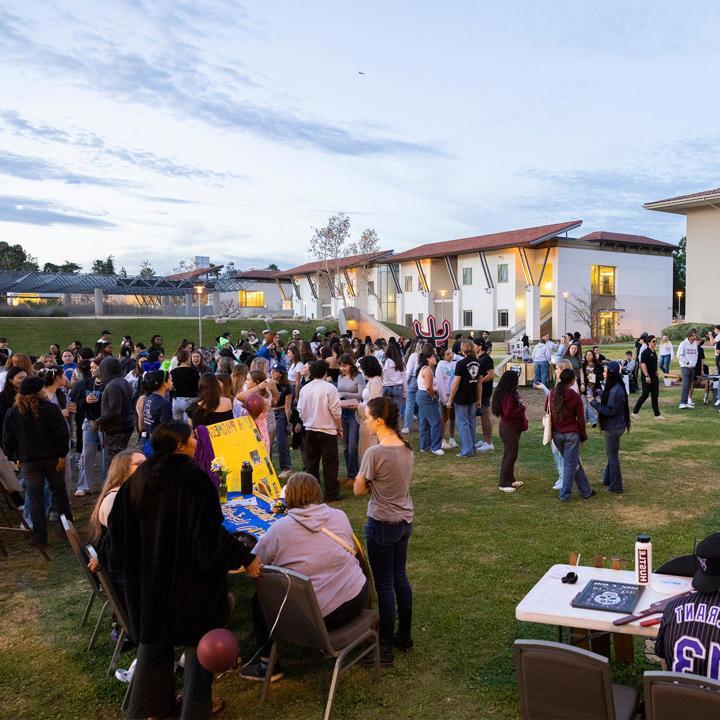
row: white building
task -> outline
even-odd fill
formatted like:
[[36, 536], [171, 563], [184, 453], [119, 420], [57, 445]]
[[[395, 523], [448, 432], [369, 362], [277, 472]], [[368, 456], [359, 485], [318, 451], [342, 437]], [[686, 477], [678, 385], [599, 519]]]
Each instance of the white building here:
[[623, 334], [638, 335], [644, 330], [657, 332], [672, 321], [672, 245], [644, 236], [597, 232], [576, 239], [569, 236], [583, 221], [568, 222], [428, 244], [397, 254], [386, 252], [343, 259], [330, 280], [321, 263], [310, 263], [278, 273], [292, 282], [294, 314], [311, 318], [336, 317], [342, 306], [357, 307], [377, 319], [409, 326], [415, 318], [423, 322], [430, 314], [440, 321], [447, 319], [454, 330], [500, 330], [509, 338], [526, 332], [534, 340], [547, 331], [555, 338], [567, 331], [578, 329], [585, 335], [592, 333], [575, 315], [573, 304], [591, 306], [596, 324], [592, 334], [605, 337]]

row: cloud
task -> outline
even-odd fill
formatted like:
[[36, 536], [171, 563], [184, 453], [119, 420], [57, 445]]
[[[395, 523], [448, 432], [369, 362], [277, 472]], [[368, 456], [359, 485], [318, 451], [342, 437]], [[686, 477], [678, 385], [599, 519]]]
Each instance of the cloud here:
[[[47, 72], [70, 74], [83, 84], [126, 102], [132, 101], [156, 108], [165, 108], [182, 117], [201, 121], [212, 127], [250, 133], [270, 141], [298, 147], [314, 147], [329, 153], [350, 156], [431, 156], [443, 154], [440, 149], [424, 144], [367, 134], [362, 131], [303, 118], [289, 110], [279, 110], [240, 99], [237, 90], [216, 82], [212, 66], [205, 62], [195, 47], [189, 43], [171, 40], [164, 43], [161, 50], [147, 55], [120, 49], [120, 44], [95, 35], [76, 40], [71, 50], [64, 51], [34, 40], [16, 17], [0, 11], [0, 55], [11, 65], [23, 62]], [[187, 20], [194, 11], [187, 3], [182, 3], [182, 16]], [[135, 2], [146, 12], [150, 12], [145, 2]]]
[[94, 217], [68, 212], [51, 202], [24, 197], [10, 196], [0, 196], [0, 222], [9, 222], [40, 226], [69, 225], [102, 229], [110, 229], [116, 227], [114, 223]]

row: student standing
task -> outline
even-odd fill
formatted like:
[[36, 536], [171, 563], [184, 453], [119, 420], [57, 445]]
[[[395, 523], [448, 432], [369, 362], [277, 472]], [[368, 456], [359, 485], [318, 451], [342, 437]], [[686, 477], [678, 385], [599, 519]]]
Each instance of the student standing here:
[[337, 383], [337, 387], [340, 398], [344, 446], [344, 457], [348, 481], [355, 479], [359, 466], [359, 460], [358, 453], [360, 426], [356, 416], [356, 410], [362, 398], [362, 394], [365, 386], [365, 378], [358, 370], [350, 354], [342, 354], [338, 361], [340, 372]]
[[586, 405], [586, 419], [595, 427], [597, 423], [597, 414], [590, 403], [600, 385], [602, 369], [596, 355], [592, 350], [587, 350], [581, 368], [581, 381], [580, 390], [584, 397]]
[[491, 398], [493, 393], [494, 369], [494, 363], [490, 355], [488, 347], [486, 343], [482, 343], [476, 347], [476, 355], [479, 368], [479, 381], [481, 392], [481, 415], [480, 413], [483, 440], [475, 446], [478, 452], [485, 452], [494, 450], [492, 439], [492, 417], [490, 411]]
[[151, 436], [157, 426], [171, 422], [173, 418], [173, 411], [171, 403], [167, 398], [168, 393], [172, 390], [173, 384], [169, 373], [164, 370], [158, 370], [146, 373], [143, 382], [144, 388], [147, 395], [142, 409], [140, 440], [141, 447], [146, 457], [150, 457], [152, 450]]
[[691, 329], [687, 334], [686, 338], [681, 342], [678, 348], [677, 356], [681, 372], [682, 382], [679, 409], [685, 409], [695, 408], [690, 396], [698, 358], [697, 330]]
[[[409, 491], [413, 467], [413, 452], [398, 430], [399, 411], [390, 398], [380, 397], [369, 401], [366, 410], [366, 423], [380, 442], [366, 451], [353, 488], [356, 495], [371, 494], [367, 512], [366, 538], [368, 557], [373, 573], [378, 598], [380, 649], [380, 658], [382, 666], [390, 666], [393, 662], [393, 644], [404, 651], [412, 648], [412, 590], [406, 571], [408, 545], [413, 525], [413, 505]], [[398, 625], [396, 634], [395, 629], [396, 605]]]
[[399, 412], [401, 411], [405, 392], [406, 379], [405, 374], [405, 366], [398, 347], [395, 343], [389, 343], [381, 361], [383, 369], [383, 396], [390, 397], [397, 406]]
[[548, 347], [545, 340], [545, 336], [543, 336], [533, 349], [532, 354], [532, 358], [534, 369], [534, 375], [533, 386], [537, 387], [541, 384], [548, 386], [548, 380], [549, 366]]
[[659, 347], [659, 364], [660, 370], [665, 374], [669, 373], [670, 365], [673, 355], [673, 345], [667, 335], [663, 335]]
[[423, 343], [419, 340], [415, 340], [413, 350], [407, 359], [406, 367], [407, 395], [405, 404], [402, 434], [409, 434], [415, 412], [417, 387], [417, 371], [419, 358], [420, 354], [423, 350]]
[[[435, 372], [438, 395], [440, 401], [442, 426], [441, 429], [443, 439], [441, 449], [446, 450], [458, 447], [454, 437], [455, 433], [455, 421], [453, 408], [447, 406], [450, 395], [450, 390], [453, 380], [456, 362], [454, 358], [454, 354], [451, 349], [447, 348], [443, 351], [442, 358], [438, 363]], [[446, 427], [448, 430], [448, 440], [444, 440]]]
[[460, 439], [460, 452], [457, 457], [468, 457], [476, 454], [476, 420], [477, 410], [482, 407], [482, 397], [479, 379], [480, 367], [474, 351], [474, 343], [470, 340], [463, 340], [461, 344], [461, 353], [464, 357], [455, 365], [455, 373], [447, 404], [448, 408], [454, 407], [456, 425]]
[[658, 400], [659, 398], [659, 378], [657, 373], [658, 367], [658, 361], [656, 352], [657, 340], [654, 335], [649, 335], [647, 339], [647, 347], [643, 352], [640, 365], [642, 394], [638, 399], [632, 413], [634, 418], [639, 416], [639, 411], [646, 399], [650, 396], [654, 415], [657, 420], [662, 420], [666, 419], [660, 413]]
[[289, 448], [288, 428], [292, 407], [292, 387], [288, 380], [286, 368], [281, 363], [277, 363], [272, 366], [271, 374], [278, 393], [277, 399], [273, 399], [273, 411], [275, 418], [275, 434], [274, 445], [277, 445], [280, 470], [278, 477], [285, 480], [292, 474], [292, 461]]
[[441, 447], [442, 443], [442, 427], [434, 371], [437, 361], [435, 353], [431, 352], [422, 352], [419, 358], [416, 382], [417, 389], [416, 398], [418, 407], [420, 444], [420, 452], [431, 452], [435, 455], [442, 456], [444, 452]]
[[[604, 433], [607, 462], [604, 472], [603, 482], [607, 487], [608, 491], [615, 494], [623, 494], [623, 483], [619, 457], [620, 441], [621, 435], [630, 429], [630, 419], [627, 395], [620, 371], [619, 363], [613, 361], [607, 364], [604, 371], [605, 382], [601, 397], [591, 400], [592, 404], [599, 414], [601, 429]], [[647, 346], [642, 353], [643, 364], [650, 350]]]
[[382, 395], [382, 367], [374, 356], [364, 356], [357, 360], [364, 377], [365, 385], [362, 394], [362, 400], [358, 407], [356, 415], [360, 424], [359, 445], [359, 457], [360, 463], [367, 448], [378, 443], [376, 435], [370, 431], [365, 421], [365, 409], [368, 402], [373, 399]]
[[518, 373], [513, 370], [508, 370], [503, 373], [492, 397], [492, 413], [499, 418], [499, 432], [503, 445], [503, 454], [501, 468], [499, 489], [504, 492], [511, 493], [518, 487], [522, 486], [524, 482], [514, 479], [514, 467], [518, 456], [520, 435], [529, 428], [524, 406], [517, 392], [518, 382]]
[[99, 375], [104, 385], [104, 389], [101, 400], [101, 413], [94, 426], [103, 433], [107, 455], [108, 465], [117, 453], [126, 448], [133, 430], [134, 420], [134, 413], [132, 405], [132, 392], [129, 384], [121, 375], [120, 361], [112, 357], [106, 357], [101, 362], [99, 368]]
[[191, 353], [186, 349], [180, 349], [175, 356], [178, 364], [170, 371], [173, 387], [172, 408], [174, 421], [187, 421], [186, 409], [197, 399], [200, 374], [197, 369], [191, 366]]

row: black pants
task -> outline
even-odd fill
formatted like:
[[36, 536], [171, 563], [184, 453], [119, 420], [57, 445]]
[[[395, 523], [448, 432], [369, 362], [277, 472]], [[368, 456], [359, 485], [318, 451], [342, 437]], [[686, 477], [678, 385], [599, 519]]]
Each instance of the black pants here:
[[125, 433], [109, 433], [105, 434], [105, 445], [108, 467], [115, 456], [127, 448], [131, 436], [131, 432]]
[[642, 394], [638, 399], [633, 410], [633, 413], [638, 413], [646, 399], [650, 396], [653, 411], [655, 416], [659, 416], [661, 414], [659, 408], [658, 400], [659, 396], [659, 378], [656, 376], [652, 377], [648, 382], [645, 378], [644, 373], [641, 377]]
[[339, 489], [338, 475], [339, 465], [338, 440], [336, 435], [306, 429], [304, 439], [303, 458], [304, 470], [320, 480], [320, 463], [322, 459], [323, 472], [324, 500], [333, 500], [338, 497]]
[[[174, 649], [172, 645], [156, 644], [140, 644], [138, 649], [137, 664], [133, 677], [128, 712], [128, 717], [132, 720], [151, 717], [175, 717]], [[212, 705], [212, 690], [213, 674], [202, 667], [197, 660], [197, 647], [185, 647], [183, 702], [180, 718], [184, 720], [204, 720], [211, 717]]]
[[72, 514], [65, 484], [64, 471], [57, 470], [58, 459], [44, 459], [35, 461], [22, 462], [23, 477], [25, 481], [27, 499], [30, 504], [30, 515], [33, 525], [33, 529], [38, 541], [42, 544], [47, 543], [47, 525], [44, 501], [44, 487], [46, 479], [52, 494], [52, 505], [59, 514], [64, 514], [68, 520], [73, 520]]
[[620, 441], [622, 435], [626, 428], [604, 431], [607, 464], [604, 470], [603, 483], [612, 492], [623, 493], [623, 481], [619, 457]]
[[501, 465], [500, 482], [500, 487], [511, 487], [515, 480], [514, 473], [514, 466], [518, 457], [519, 447], [519, 443], [521, 432], [517, 427], [508, 423], [501, 419], [499, 423], [499, 431], [500, 437], [503, 443], [503, 453]]
[[[360, 614], [367, 606], [369, 591], [367, 580], [360, 592], [353, 598], [344, 603], [323, 618], [328, 632], [346, 625]], [[259, 656], [265, 659], [269, 658], [271, 647], [268, 628], [257, 594], [254, 594], [251, 599], [252, 618], [256, 639], [260, 648]]]

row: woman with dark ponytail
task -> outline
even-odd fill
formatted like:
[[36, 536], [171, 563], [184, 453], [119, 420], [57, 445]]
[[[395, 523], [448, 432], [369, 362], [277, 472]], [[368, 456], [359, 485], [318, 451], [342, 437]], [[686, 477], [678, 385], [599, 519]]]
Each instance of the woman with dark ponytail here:
[[518, 373], [513, 370], [506, 370], [500, 379], [492, 397], [491, 408], [493, 414], [500, 418], [499, 427], [499, 433], [503, 443], [503, 454], [501, 466], [500, 483], [499, 489], [504, 492], [511, 493], [517, 488], [522, 486], [524, 482], [514, 479], [514, 467], [518, 456], [520, 435], [529, 428], [524, 406], [517, 392], [518, 382]]
[[576, 483], [583, 499], [587, 499], [597, 494], [591, 489], [580, 459], [581, 444], [587, 440], [584, 408], [581, 396], [571, 387], [575, 382], [575, 374], [571, 368], [565, 368], [559, 375], [559, 381], [547, 397], [545, 409], [551, 414], [552, 432], [553, 441], [563, 457], [563, 483], [559, 497], [562, 502], [570, 502], [573, 484]]
[[613, 361], [606, 364], [604, 372], [605, 383], [601, 398], [594, 398], [590, 404], [599, 413], [600, 427], [604, 434], [607, 462], [604, 472], [603, 482], [610, 493], [623, 494], [623, 484], [619, 456], [620, 438], [623, 433], [630, 431], [630, 419], [628, 397], [622, 377], [619, 363]]
[[225, 529], [217, 492], [208, 476], [193, 460], [197, 442], [190, 426], [179, 421], [157, 426], [152, 435], [152, 456], [137, 469], [118, 491], [99, 554], [100, 563], [114, 573], [123, 572], [131, 638], [139, 645], [127, 716], [137, 718], [175, 716], [175, 695], [173, 678], [174, 646], [185, 647], [184, 691], [181, 718], [209, 718], [213, 709], [211, 694], [213, 675], [199, 664], [196, 651], [199, 640], [208, 631], [225, 625], [231, 609], [231, 599], [228, 595], [227, 571], [244, 566], [250, 577], [258, 577], [260, 562]]
[[[371, 494], [367, 513], [366, 538], [368, 557], [373, 573], [378, 598], [380, 646], [380, 658], [382, 666], [391, 666], [393, 662], [393, 645], [406, 652], [414, 645], [411, 634], [412, 614], [412, 591], [406, 572], [407, 549], [413, 521], [413, 506], [409, 491], [413, 467], [413, 452], [399, 431], [399, 409], [392, 397], [382, 396], [367, 401], [365, 422], [368, 428], [378, 439], [378, 444], [366, 449], [354, 486], [354, 493], [358, 495]], [[395, 633], [396, 601], [397, 605], [398, 629]]]
[[151, 436], [155, 428], [160, 425], [172, 421], [173, 417], [172, 404], [167, 398], [167, 394], [172, 390], [173, 384], [169, 372], [162, 370], [155, 370], [147, 373], [143, 376], [143, 388], [147, 396], [142, 407], [140, 442], [144, 453], [148, 458], [152, 453], [153, 449], [151, 441]]

